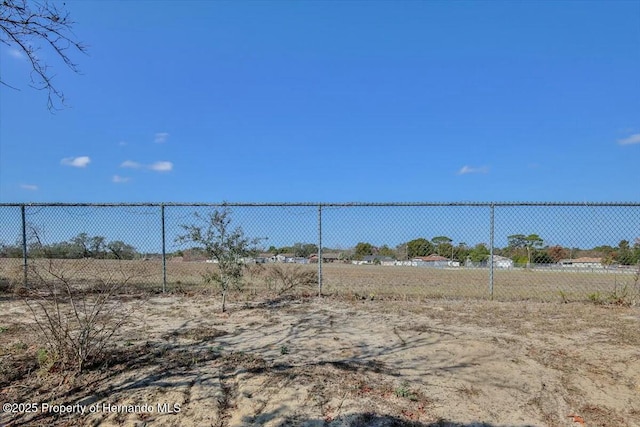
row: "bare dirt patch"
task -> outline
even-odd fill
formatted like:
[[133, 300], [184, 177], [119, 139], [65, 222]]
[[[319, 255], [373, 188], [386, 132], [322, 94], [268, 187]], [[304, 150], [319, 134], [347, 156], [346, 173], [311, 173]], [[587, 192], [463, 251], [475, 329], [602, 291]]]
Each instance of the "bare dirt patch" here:
[[[640, 416], [640, 308], [611, 307], [582, 304], [430, 300], [425, 302], [406, 302], [313, 298], [232, 304], [228, 313], [220, 314], [218, 297], [168, 295], [151, 298], [115, 339], [107, 360], [77, 376], [39, 365], [37, 355], [41, 345], [31, 330], [29, 316], [19, 299], [0, 298], [0, 402], [37, 403], [37, 411], [0, 412], [0, 426], [51, 425], [268, 426], [580, 426], [570, 415], [582, 416], [587, 426], [639, 426]], [[71, 413], [61, 414], [43, 410], [43, 405], [70, 405]]]

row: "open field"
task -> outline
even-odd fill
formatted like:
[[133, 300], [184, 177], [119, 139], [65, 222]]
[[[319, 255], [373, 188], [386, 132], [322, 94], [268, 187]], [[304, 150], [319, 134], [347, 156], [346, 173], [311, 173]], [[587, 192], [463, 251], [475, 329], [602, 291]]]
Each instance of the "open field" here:
[[[358, 265], [331, 263], [323, 265], [323, 294], [332, 295], [369, 297], [388, 299], [417, 300], [422, 298], [491, 299], [488, 269], [468, 269], [464, 268], [446, 269], [394, 266]], [[631, 302], [640, 303], [640, 283], [637, 272], [630, 270], [624, 272], [614, 271], [555, 271], [518, 269], [508, 270], [494, 269], [493, 298], [498, 300], [571, 301], [587, 301], [595, 296], [603, 297], [624, 295]], [[51, 277], [51, 272], [62, 272], [79, 284], [100, 281], [124, 281], [133, 286], [161, 291], [163, 280], [162, 263], [156, 260], [144, 261], [139, 260], [131, 261], [83, 259], [77, 260], [55, 260], [33, 259], [28, 262], [37, 272], [45, 277]], [[199, 262], [169, 262], [166, 269], [168, 291], [187, 291], [203, 288], [202, 274], [216, 268], [214, 264]], [[243, 301], [272, 290], [266, 278], [270, 265], [259, 265], [251, 268], [245, 278], [246, 284], [242, 293], [234, 296]], [[20, 259], [0, 259], [0, 281], [20, 284], [24, 278]], [[317, 271], [317, 265], [300, 266], [311, 271]], [[315, 288], [301, 290], [306, 293], [318, 292]]]
[[[400, 301], [329, 297], [292, 298], [232, 304], [228, 313], [220, 313], [219, 298], [204, 293], [155, 295], [149, 299], [121, 295], [120, 304], [135, 308], [133, 319], [112, 340], [106, 361], [77, 376], [39, 366], [37, 354], [42, 345], [31, 329], [33, 322], [20, 299], [6, 293], [0, 295], [0, 402], [37, 403], [35, 413], [0, 413], [1, 426], [72, 425], [116, 426], [480, 426], [581, 426], [567, 415], [583, 416], [586, 426], [640, 426], [640, 308], [573, 303], [514, 302], [445, 300]], [[43, 404], [78, 405], [74, 412], [62, 415], [43, 410]]]

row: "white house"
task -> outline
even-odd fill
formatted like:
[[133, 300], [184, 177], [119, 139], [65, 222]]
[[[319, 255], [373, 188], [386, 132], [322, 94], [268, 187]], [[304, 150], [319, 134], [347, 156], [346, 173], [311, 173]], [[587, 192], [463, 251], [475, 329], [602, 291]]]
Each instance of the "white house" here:
[[509, 258], [497, 255], [493, 255], [493, 264], [494, 268], [506, 269], [510, 269], [513, 268], [514, 264], [513, 260]]
[[364, 256], [362, 260], [355, 260], [351, 262], [356, 265], [371, 264], [390, 265], [394, 265], [395, 261], [392, 257], [387, 256], [373, 255], [367, 255], [369, 256]]

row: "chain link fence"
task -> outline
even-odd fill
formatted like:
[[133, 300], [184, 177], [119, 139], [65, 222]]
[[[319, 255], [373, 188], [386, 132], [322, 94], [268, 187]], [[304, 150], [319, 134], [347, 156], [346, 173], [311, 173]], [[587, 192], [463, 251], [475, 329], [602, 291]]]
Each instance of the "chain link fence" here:
[[337, 295], [353, 298], [403, 299], [440, 298], [470, 298], [508, 300], [569, 301], [592, 300], [598, 302], [637, 301], [640, 296], [640, 203], [368, 203], [168, 204], [0, 204], [0, 288], [28, 287], [35, 278], [62, 276], [81, 286], [90, 286], [93, 282], [118, 281], [156, 292], [191, 292], [212, 287], [211, 276], [221, 267], [200, 242], [189, 237], [189, 227], [197, 226], [204, 234], [212, 213], [228, 210], [229, 233], [240, 227], [243, 236], [254, 240], [253, 251], [238, 260], [246, 267], [242, 282], [231, 297], [246, 300], [265, 294], [300, 293]]

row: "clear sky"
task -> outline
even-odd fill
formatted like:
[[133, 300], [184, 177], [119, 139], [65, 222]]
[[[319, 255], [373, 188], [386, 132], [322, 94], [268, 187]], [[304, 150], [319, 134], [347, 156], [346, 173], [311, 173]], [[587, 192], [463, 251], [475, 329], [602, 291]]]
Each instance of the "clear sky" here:
[[442, 1], [339, 1], [66, 1], [77, 38], [89, 46], [89, 55], [70, 53], [83, 74], [73, 74], [45, 48], [39, 53], [50, 62], [57, 86], [66, 94], [68, 107], [53, 114], [46, 109], [46, 93], [29, 88], [29, 63], [10, 46], [0, 45], [1, 78], [20, 91], [0, 86], [0, 202], [174, 202], [515, 201], [640, 201], [640, 1]]

